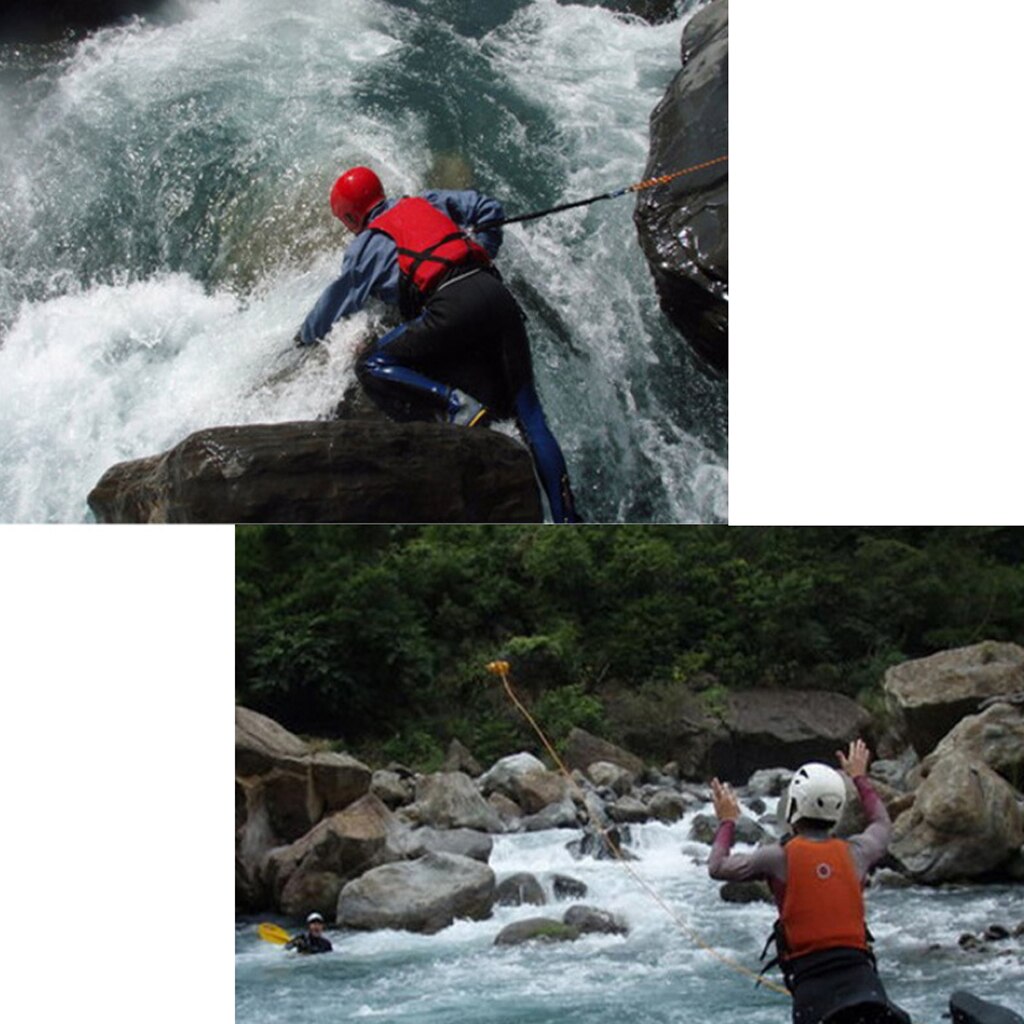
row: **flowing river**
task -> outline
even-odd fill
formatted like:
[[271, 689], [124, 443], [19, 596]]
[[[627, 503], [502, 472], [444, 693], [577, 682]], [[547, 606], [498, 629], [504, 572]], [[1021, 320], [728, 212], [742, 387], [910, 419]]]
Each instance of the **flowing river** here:
[[[600, 7], [543, 0], [294, 0], [174, 0], [152, 18], [100, 31], [82, 40], [0, 49], [0, 521], [88, 521], [86, 493], [111, 463], [162, 451], [194, 430], [212, 425], [316, 418], [329, 414], [350, 378], [354, 346], [380, 325], [380, 310], [369, 310], [334, 329], [326, 356], [293, 369], [290, 338], [337, 269], [346, 235], [329, 214], [326, 193], [339, 170], [354, 163], [372, 163], [392, 192], [472, 185], [502, 198], [510, 215], [617, 188], [643, 177], [650, 112], [678, 67], [679, 35], [687, 14], [657, 26]], [[623, 198], [507, 230], [500, 266], [528, 312], [539, 391], [570, 466], [581, 509], [589, 521], [717, 521], [726, 517], [726, 386], [705, 376], [661, 313], [634, 231], [631, 200]]]
[[[551, 897], [550, 874], [557, 871], [584, 880], [590, 891], [583, 902], [622, 914], [632, 928], [628, 937], [587, 936], [574, 943], [495, 948], [493, 941], [500, 929], [511, 921], [541, 915], [560, 917], [569, 902], [540, 907], [497, 908], [492, 920], [457, 923], [433, 937], [389, 931], [371, 933], [329, 932], [335, 953], [304, 958], [259, 941], [253, 920], [236, 925], [236, 1019], [242, 1024], [378, 1020], [406, 1024], [560, 1024], [565, 1021], [592, 1024], [699, 1024], [703, 1023], [788, 1024], [790, 1012], [787, 998], [760, 988], [697, 948], [665, 911], [615, 861], [573, 860], [565, 849], [571, 830], [497, 837], [490, 862], [499, 880], [515, 871], [535, 872]], [[983, 887], [905, 888], [873, 887], [868, 894], [868, 915], [883, 976], [891, 997], [906, 1009], [917, 1024], [939, 1024], [950, 992], [960, 987], [1020, 1011], [1024, 1008], [1024, 944], [1010, 940], [990, 947], [1002, 953], [970, 954], [957, 947], [958, 934], [999, 922], [1011, 926], [1024, 919], [1024, 888], [992, 885]], [[745, 965], [754, 966], [775, 915], [765, 904], [738, 905], [722, 903], [704, 865], [709, 847], [686, 841], [692, 814], [679, 824], [632, 826], [638, 871], [709, 944]]]

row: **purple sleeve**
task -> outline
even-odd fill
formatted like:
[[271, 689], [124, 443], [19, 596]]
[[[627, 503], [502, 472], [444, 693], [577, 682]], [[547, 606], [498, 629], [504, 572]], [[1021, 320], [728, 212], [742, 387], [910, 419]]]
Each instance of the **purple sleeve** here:
[[725, 820], [719, 826], [713, 841], [708, 864], [708, 871], [711, 878], [726, 881], [743, 881], [761, 879], [783, 882], [785, 878], [785, 854], [781, 846], [775, 845], [760, 848], [748, 854], [730, 854], [735, 832], [735, 822]]
[[869, 823], [864, 831], [852, 837], [848, 840], [859, 874], [862, 880], [867, 876], [868, 870], [882, 859], [886, 852], [889, 844], [892, 828], [891, 820], [883, 802], [866, 776], [857, 776], [853, 781], [868, 819]]

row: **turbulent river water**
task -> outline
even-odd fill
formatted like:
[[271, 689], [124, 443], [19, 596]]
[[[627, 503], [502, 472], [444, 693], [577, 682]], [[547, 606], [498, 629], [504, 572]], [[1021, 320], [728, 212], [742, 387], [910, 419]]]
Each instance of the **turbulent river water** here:
[[[372, 309], [334, 329], [327, 355], [268, 385], [293, 360], [289, 340], [321, 290], [336, 272], [345, 235], [328, 214], [326, 191], [341, 167], [364, 161], [378, 168], [391, 192], [470, 184], [502, 198], [510, 215], [607, 190], [643, 177], [649, 114], [676, 69], [683, 10], [675, 21], [655, 26], [596, 6], [541, 0], [294, 0], [177, 0], [156, 17], [55, 44], [0, 47], [0, 521], [77, 521], [89, 518], [84, 495], [114, 461], [155, 453], [205, 425], [313, 418], [329, 414], [350, 377], [353, 348], [380, 323]], [[726, 386], [704, 376], [661, 314], [635, 235], [628, 198], [508, 229], [500, 265], [528, 312], [541, 397], [567, 456], [582, 511], [591, 521], [719, 521], [726, 516]]]
[[[408, 1024], [558, 1024], [575, 1021], [590, 1024], [699, 1024], [704, 1023], [789, 1024], [789, 1000], [752, 984], [695, 947], [663, 909], [616, 862], [573, 861], [564, 847], [572, 832], [557, 831], [497, 837], [491, 863], [499, 879], [516, 871], [531, 871], [543, 881], [556, 871], [575, 876], [590, 887], [586, 902], [624, 915], [632, 930], [627, 937], [589, 936], [570, 944], [494, 948], [494, 936], [510, 921], [547, 913], [559, 917], [567, 905], [497, 909], [490, 921], [460, 922], [431, 937], [398, 932], [330, 933], [336, 952], [305, 959], [259, 941], [252, 920], [236, 925], [236, 1019], [247, 1024], [375, 1020]], [[1019, 942], [1000, 957], [966, 953], [956, 945], [960, 932], [1024, 920], [1024, 891], [1018, 885], [965, 888], [871, 888], [867, 912], [888, 991], [921, 1024], [939, 1024], [950, 991], [961, 987], [1020, 1011], [1024, 1008], [1024, 959]], [[774, 916], [769, 906], [724, 904], [704, 865], [709, 847], [687, 842], [690, 817], [678, 824], [634, 826], [634, 850], [641, 858], [636, 870], [713, 946], [743, 963], [754, 966]]]

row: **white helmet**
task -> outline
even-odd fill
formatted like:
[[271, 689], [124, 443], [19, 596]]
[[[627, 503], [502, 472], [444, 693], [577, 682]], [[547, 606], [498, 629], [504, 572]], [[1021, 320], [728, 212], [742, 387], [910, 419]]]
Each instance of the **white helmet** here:
[[812, 762], [801, 766], [794, 775], [790, 783], [785, 817], [788, 824], [794, 824], [802, 819], [819, 819], [835, 824], [840, 820], [846, 799], [846, 788], [842, 776], [834, 769], [822, 763]]
[[306, 923], [309, 924], [315, 922], [319, 922], [323, 923], [323, 918], [320, 914], [316, 912], [312, 912], [307, 916]]

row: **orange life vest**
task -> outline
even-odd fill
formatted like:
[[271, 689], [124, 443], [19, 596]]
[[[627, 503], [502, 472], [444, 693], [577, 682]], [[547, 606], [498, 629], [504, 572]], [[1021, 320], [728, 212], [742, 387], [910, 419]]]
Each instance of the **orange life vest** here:
[[490, 265], [490, 259], [485, 249], [469, 237], [453, 220], [421, 197], [405, 197], [388, 211], [369, 222], [367, 229], [382, 232], [391, 238], [397, 247], [400, 276], [400, 305], [404, 316], [416, 315], [423, 302], [446, 272], [456, 266], [467, 264]]
[[862, 887], [847, 843], [839, 839], [816, 841], [797, 836], [784, 845], [787, 867], [786, 888], [780, 918], [783, 943], [779, 954], [786, 960], [814, 952], [841, 947], [868, 950]]

